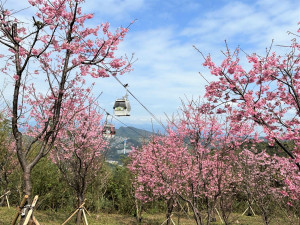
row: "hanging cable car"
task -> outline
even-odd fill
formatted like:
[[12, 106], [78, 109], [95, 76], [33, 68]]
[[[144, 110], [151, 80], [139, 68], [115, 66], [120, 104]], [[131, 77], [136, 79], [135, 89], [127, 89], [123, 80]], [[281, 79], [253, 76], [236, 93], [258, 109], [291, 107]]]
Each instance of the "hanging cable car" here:
[[102, 133], [105, 138], [111, 138], [115, 137], [116, 133], [115, 126], [112, 124], [105, 124], [103, 128], [103, 129]]
[[126, 87], [126, 92], [125, 96], [122, 97], [124, 98], [116, 99], [113, 109], [114, 109], [114, 115], [117, 116], [130, 116], [130, 114], [131, 108], [130, 103], [128, 99], [128, 93], [127, 88], [128, 84], [124, 85], [125, 89]]
[[103, 137], [108, 138], [106, 139], [113, 138], [116, 134], [115, 126], [111, 123], [109, 123], [108, 124], [107, 119], [110, 114], [107, 112], [105, 113], [107, 113], [105, 122], [102, 132]]

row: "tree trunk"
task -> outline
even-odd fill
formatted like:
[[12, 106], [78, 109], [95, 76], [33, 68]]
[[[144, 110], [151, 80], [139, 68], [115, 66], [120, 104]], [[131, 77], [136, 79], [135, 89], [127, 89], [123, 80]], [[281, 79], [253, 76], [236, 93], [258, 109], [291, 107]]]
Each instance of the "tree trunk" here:
[[216, 222], [216, 218], [215, 209], [213, 209], [215, 208], [211, 209], [211, 215], [210, 222]]
[[[202, 225], [205, 223], [203, 223], [201, 215], [197, 207], [197, 205], [194, 201], [193, 203], [192, 201], [185, 198], [180, 195], [178, 196], [187, 203], [187, 205], [191, 207], [192, 209], [194, 218], [197, 225]], [[189, 207], [188, 208], [189, 210]]]
[[136, 198], [135, 199], [136, 215], [136, 219], [138, 224], [141, 224], [142, 218], [142, 206], [140, 201]]
[[4, 205], [5, 198], [4, 196], [1, 200], [0, 205], [2, 208]]
[[[28, 195], [28, 202], [24, 205], [26, 206], [27, 204], [31, 204], [32, 185], [31, 178], [31, 171], [30, 167], [25, 167], [23, 171], [23, 195]], [[24, 222], [28, 212], [28, 208], [27, 208], [23, 217], [21, 217], [19, 225], [23, 225]]]
[[266, 211], [262, 210], [262, 216], [265, 224], [268, 225], [269, 225], [270, 221], [270, 218], [268, 216]]
[[192, 205], [193, 215], [194, 213], [194, 218], [196, 222], [197, 225], [203, 225], [203, 223], [201, 215], [199, 211], [196, 206]]
[[[76, 223], [76, 225], [80, 225], [82, 220], [82, 216], [83, 214], [81, 209], [80, 208], [77, 214]], [[82, 193], [78, 193], [78, 207], [80, 207], [84, 201], [84, 194]]]
[[27, 167], [23, 172], [23, 176], [24, 188], [24, 195], [28, 195], [29, 197], [29, 199], [31, 199], [32, 189], [31, 174], [31, 169]]
[[215, 211], [214, 213], [215, 203], [210, 203], [208, 199], [207, 200], [207, 225], [208, 225], [212, 222], [216, 222]]
[[175, 199], [171, 198], [167, 201], [167, 215], [166, 213], [167, 223], [165, 224], [170, 225], [171, 223], [171, 216], [173, 211], [174, 205], [174, 200]]

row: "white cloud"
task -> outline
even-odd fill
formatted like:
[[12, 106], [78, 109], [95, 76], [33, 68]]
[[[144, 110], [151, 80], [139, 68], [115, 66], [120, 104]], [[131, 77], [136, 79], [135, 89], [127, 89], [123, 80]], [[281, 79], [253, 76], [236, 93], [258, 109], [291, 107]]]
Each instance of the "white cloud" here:
[[300, 4], [292, 4], [292, 1], [283, 1], [270, 0], [268, 1], [258, 1], [246, 4], [238, 1], [232, 1], [217, 10], [209, 12], [196, 18], [189, 23], [191, 24], [182, 31], [182, 35], [184, 35], [188, 38], [197, 38], [202, 41], [218, 44], [225, 39], [238, 45], [245, 46], [254, 45], [259, 48], [268, 46], [273, 38], [278, 39], [278, 41], [282, 41], [287, 40], [285, 33], [287, 30], [291, 29], [295, 30], [299, 19]]

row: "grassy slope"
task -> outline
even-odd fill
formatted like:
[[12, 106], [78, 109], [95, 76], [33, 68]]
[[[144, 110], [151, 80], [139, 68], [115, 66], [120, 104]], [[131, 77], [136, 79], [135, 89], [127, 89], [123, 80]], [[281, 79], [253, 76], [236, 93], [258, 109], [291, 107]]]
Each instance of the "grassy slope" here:
[[[87, 217], [89, 225], [127, 225], [125, 224], [132, 225], [137, 224], [134, 218], [130, 216], [126, 215], [112, 214], [106, 214], [98, 213]], [[57, 213], [49, 211], [45, 212], [41, 211], [36, 211], [34, 214], [39, 221], [41, 225], [60, 225], [68, 218], [70, 214]], [[234, 214], [233, 224], [246, 225], [259, 225], [263, 224], [259, 216], [254, 217], [242, 216], [238, 214]], [[11, 224], [11, 222], [14, 217], [16, 210], [13, 208], [0, 207], [0, 225], [6, 225]], [[152, 214], [143, 214], [143, 225], [160, 225], [165, 221], [165, 216], [162, 214], [150, 215]], [[191, 216], [190, 219], [186, 218], [180, 218], [180, 225], [191, 225], [195, 224]], [[173, 219], [176, 224], [178, 224], [178, 217], [174, 215]], [[282, 224], [282, 223], [274, 221], [270, 224]], [[74, 224], [74, 220], [72, 220], [67, 224]], [[215, 223], [215, 225], [222, 224], [219, 222]]]

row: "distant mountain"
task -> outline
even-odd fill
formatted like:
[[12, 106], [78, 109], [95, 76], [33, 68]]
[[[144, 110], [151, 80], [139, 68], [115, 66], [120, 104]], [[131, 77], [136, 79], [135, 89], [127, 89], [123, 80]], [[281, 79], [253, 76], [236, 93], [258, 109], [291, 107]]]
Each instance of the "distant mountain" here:
[[128, 138], [131, 138], [136, 140], [142, 138], [149, 138], [154, 133], [145, 130], [132, 127], [121, 127], [118, 129], [116, 129], [116, 136]]
[[[148, 142], [148, 141], [153, 134], [154, 133], [141, 129], [140, 129], [133, 127], [121, 127], [118, 129], [116, 129], [116, 134], [114, 138], [110, 139], [109, 149], [108, 154], [108, 160], [117, 161], [121, 164], [121, 159], [125, 156], [127, 156], [129, 151], [134, 147], [136, 148], [141, 147], [143, 143]], [[126, 154], [122, 154], [124, 151], [124, 147], [125, 149]]]

